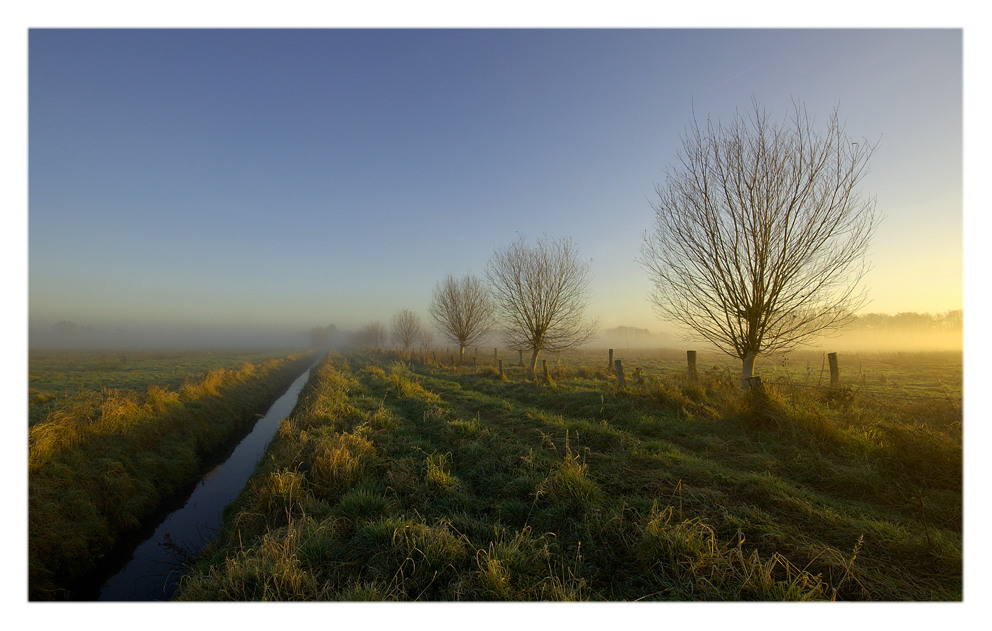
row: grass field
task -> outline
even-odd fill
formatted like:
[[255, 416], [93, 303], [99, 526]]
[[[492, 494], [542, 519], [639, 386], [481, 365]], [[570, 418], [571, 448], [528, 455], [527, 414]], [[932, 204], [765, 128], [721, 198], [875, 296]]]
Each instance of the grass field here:
[[33, 425], [44, 419], [46, 415], [81, 392], [109, 390], [128, 390], [142, 392], [152, 385], [175, 390], [188, 381], [209, 370], [237, 366], [245, 362], [258, 363], [285, 356], [288, 351], [130, 351], [126, 352], [67, 350], [32, 350], [29, 354], [28, 370], [29, 400], [29, 423]]
[[628, 387], [618, 390], [603, 351], [548, 357], [550, 381], [530, 379], [510, 356], [500, 377], [491, 357], [454, 369], [443, 352], [417, 362], [386, 354], [332, 356], [313, 372], [295, 413], [282, 424], [265, 461], [228, 514], [226, 528], [181, 583], [179, 600], [794, 600], [954, 601], [962, 598], [962, 432], [959, 355], [882, 356], [841, 359], [842, 389], [815, 388], [820, 361], [759, 365], [767, 386], [759, 392], [741, 393], [734, 364], [699, 356], [700, 379], [686, 377], [684, 353], [622, 354]]

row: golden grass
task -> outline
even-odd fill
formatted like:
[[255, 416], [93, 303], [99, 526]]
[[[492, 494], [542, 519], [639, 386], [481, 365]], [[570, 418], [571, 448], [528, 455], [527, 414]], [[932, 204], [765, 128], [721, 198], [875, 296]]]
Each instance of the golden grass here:
[[343, 433], [328, 437], [320, 437], [314, 447], [310, 476], [317, 498], [336, 498], [348, 490], [360, 477], [365, 471], [369, 459], [375, 452], [372, 442], [363, 436], [364, 433], [360, 427], [355, 433]]
[[653, 583], [664, 588], [658, 595], [676, 599], [755, 600], [822, 600], [837, 593], [820, 578], [795, 566], [781, 554], [774, 553], [764, 561], [756, 550], [744, 551], [745, 538], [739, 531], [732, 541], [720, 544], [715, 529], [699, 518], [676, 521], [671, 506], [660, 511], [655, 503], [643, 529], [638, 555], [643, 570]]

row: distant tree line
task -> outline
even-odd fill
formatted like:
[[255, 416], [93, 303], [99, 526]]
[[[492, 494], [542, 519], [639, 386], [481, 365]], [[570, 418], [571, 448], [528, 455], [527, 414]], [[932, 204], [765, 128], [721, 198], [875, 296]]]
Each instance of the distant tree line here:
[[895, 314], [873, 313], [855, 316], [845, 329], [850, 330], [873, 330], [878, 331], [899, 330], [948, 331], [963, 330], [963, 310], [959, 309], [933, 314], [928, 313], [904, 312]]
[[632, 338], [632, 339], [652, 336], [652, 332], [648, 329], [630, 326], [618, 326], [604, 330], [604, 335], [611, 337], [620, 337], [620, 336]]

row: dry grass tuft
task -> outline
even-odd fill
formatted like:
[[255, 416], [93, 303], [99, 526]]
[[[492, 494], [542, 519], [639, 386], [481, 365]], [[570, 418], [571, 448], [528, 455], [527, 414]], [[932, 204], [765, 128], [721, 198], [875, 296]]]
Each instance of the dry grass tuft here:
[[355, 433], [347, 433], [326, 437], [321, 437], [314, 449], [310, 476], [315, 495], [324, 499], [335, 499], [347, 491], [361, 476], [367, 467], [368, 460], [376, 453], [373, 443], [366, 436], [361, 426]]

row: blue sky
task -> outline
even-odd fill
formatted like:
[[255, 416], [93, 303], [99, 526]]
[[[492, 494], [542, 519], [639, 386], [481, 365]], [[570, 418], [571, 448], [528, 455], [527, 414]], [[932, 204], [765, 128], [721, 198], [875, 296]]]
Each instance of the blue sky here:
[[29, 37], [28, 308], [32, 326], [43, 328], [62, 318], [98, 328], [201, 327], [302, 330], [331, 323], [350, 329], [407, 307], [425, 316], [432, 286], [446, 274], [481, 273], [493, 250], [520, 235], [572, 236], [593, 267], [590, 313], [605, 327], [627, 325], [663, 329], [646, 300], [650, 282], [635, 259], [653, 216], [654, 188], [676, 157], [680, 136], [692, 115], [727, 119], [755, 99], [781, 119], [796, 99], [821, 121], [836, 105], [851, 137], [881, 140], [863, 191], [876, 197], [883, 220], [873, 246], [869, 312], [940, 311], [962, 308], [962, 39], [961, 30], [590, 30], [31, 30]]

